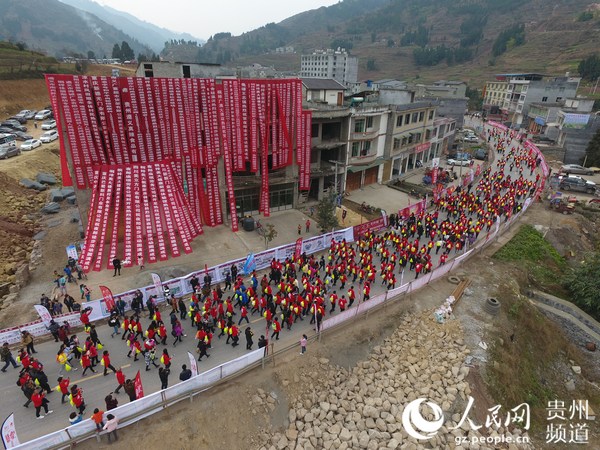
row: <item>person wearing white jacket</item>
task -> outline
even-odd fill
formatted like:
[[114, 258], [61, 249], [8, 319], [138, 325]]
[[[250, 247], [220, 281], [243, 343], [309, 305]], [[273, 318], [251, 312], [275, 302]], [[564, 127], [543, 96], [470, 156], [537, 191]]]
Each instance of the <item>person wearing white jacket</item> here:
[[110, 444], [112, 442], [111, 437], [111, 433], [114, 437], [114, 441], [118, 440], [117, 430], [118, 424], [118, 418], [111, 414], [106, 415], [107, 422], [102, 429], [107, 431], [108, 440]]

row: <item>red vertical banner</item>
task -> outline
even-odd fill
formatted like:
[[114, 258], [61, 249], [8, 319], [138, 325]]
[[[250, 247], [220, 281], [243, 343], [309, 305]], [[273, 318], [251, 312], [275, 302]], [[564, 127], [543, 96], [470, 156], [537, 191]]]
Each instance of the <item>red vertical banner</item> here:
[[[162, 204], [165, 220], [166, 229], [169, 240], [171, 251], [171, 255], [174, 257], [180, 256], [175, 230], [173, 207], [174, 207], [167, 198], [161, 197]], [[162, 174], [158, 167], [154, 167], [158, 170], [153, 171], [157, 180], [157, 184], [159, 192], [164, 193], [166, 192], [164, 179]]]
[[[86, 229], [86, 244], [80, 257], [79, 262], [85, 272], [89, 271], [96, 245], [96, 241], [93, 240], [94, 236], [93, 232], [94, 228], [94, 210], [98, 207], [99, 199], [100, 171], [96, 171], [92, 182], [90, 206], [88, 215], [88, 219]], [[97, 240], [97, 233], [96, 238]]]
[[124, 217], [125, 221], [124, 240], [124, 254], [132, 254], [133, 240], [134, 231], [133, 228], [133, 220], [134, 199], [133, 190], [135, 189], [133, 175], [133, 168], [126, 166], [124, 176], [125, 184], [126, 188], [124, 190]]
[[136, 399], [140, 399], [144, 397], [144, 393], [140, 372], [139, 369], [135, 377], [134, 382], [135, 389]]
[[[151, 166], [141, 166], [142, 171], [140, 179], [141, 187], [141, 203], [137, 206], [142, 212], [141, 219], [143, 219], [144, 225], [142, 229], [146, 237], [146, 245], [143, 245], [143, 237], [136, 238], [136, 248], [138, 239], [142, 240], [141, 252], [138, 248], [132, 258], [136, 263], [139, 261], [145, 261], [145, 253], [147, 252], [148, 261], [152, 262], [156, 262], [156, 253], [152, 223], [160, 220], [160, 216], [154, 216], [155, 212], [152, 209], [151, 203], [155, 203], [155, 199], [156, 195], [152, 195], [153, 189], [153, 184], [149, 185], [150, 181], [150, 174], [153, 173]], [[154, 217], [154, 221], [150, 219]]]
[[255, 82], [251, 82], [250, 87], [249, 101], [250, 101], [249, 113], [250, 129], [250, 146], [249, 150], [250, 154], [250, 168], [251, 172], [256, 173], [258, 170], [258, 126], [259, 116], [257, 104], [257, 96], [259, 91]]
[[104, 286], [99, 286], [99, 288], [102, 294], [105, 305], [108, 312], [112, 311], [115, 307], [115, 303], [113, 295], [111, 291], [108, 287]]
[[114, 185], [115, 192], [112, 225], [112, 229], [110, 247], [110, 255], [116, 255], [118, 246], [118, 241], [119, 227], [121, 219], [121, 211], [123, 207], [121, 199], [123, 195], [124, 173], [124, 168], [120, 166], [116, 168], [115, 174]]
[[137, 261], [138, 255], [143, 255], [144, 252], [143, 247], [143, 226], [142, 211], [141, 207], [142, 203], [142, 185], [145, 181], [146, 175], [142, 170], [143, 166], [135, 165], [133, 169], [134, 202], [133, 206], [134, 226], [134, 244], [129, 253], [125, 252], [125, 259], [129, 265], [133, 261]]
[[[161, 205], [160, 196], [154, 195], [151, 200], [152, 202], [152, 214], [156, 235], [156, 243], [153, 245], [158, 246], [159, 259], [163, 261], [169, 258], [168, 257], [164, 237], [163, 216], [164, 210]], [[154, 170], [148, 170], [147, 174], [148, 176], [148, 182], [149, 186], [158, 186], [154, 174]], [[156, 262], [156, 255], [153, 250], [149, 255], [149, 262]], [[150, 251], [150, 241], [148, 241], [148, 248]]]
[[[57, 76], [45, 74], [45, 79], [49, 95], [53, 110], [57, 112], [55, 116], [57, 123], [57, 127], [60, 137], [60, 153], [61, 175], [63, 186], [73, 186], [73, 180], [70, 173], [66, 154], [66, 150], [64, 142], [62, 122], [62, 118], [59, 113], [60, 109], [57, 88]], [[88, 187], [91, 183], [91, 180], [89, 180]]]
[[431, 174], [431, 181], [434, 186], [436, 185], [438, 176], [438, 167], [433, 167]]
[[310, 190], [310, 170], [311, 148], [311, 129], [312, 113], [309, 111], [303, 111], [303, 119], [304, 121], [303, 134], [299, 139], [303, 141], [303, 145], [301, 153], [302, 159], [300, 162], [299, 173], [299, 190]]
[[295, 250], [294, 254], [295, 258], [298, 258], [302, 253], [302, 248], [303, 238], [301, 237], [297, 239], [295, 245]]
[[156, 121], [154, 114], [154, 107], [151, 95], [148, 95], [147, 86], [147, 78], [137, 77], [135, 79], [135, 86], [137, 95], [139, 99], [140, 110], [139, 129], [142, 144], [140, 149], [145, 161], [156, 161], [155, 148], [156, 144], [154, 138], [153, 133], [155, 129]]
[[269, 109], [269, 96], [268, 85], [261, 84], [260, 88], [261, 92], [260, 97], [259, 111], [261, 121], [260, 125], [261, 133], [261, 182], [260, 210], [263, 214], [266, 217], [270, 216], [269, 187], [269, 173], [268, 160], [269, 140], [270, 136], [269, 129], [270, 118]]
[[94, 228], [93, 232], [96, 236], [96, 241], [99, 243], [93, 269], [95, 271], [101, 271], [103, 253], [104, 255], [105, 236], [109, 212], [110, 199], [112, 194], [111, 175], [104, 167], [101, 170], [101, 175], [102, 177], [100, 186], [99, 207], [95, 210], [96, 216], [94, 220]]

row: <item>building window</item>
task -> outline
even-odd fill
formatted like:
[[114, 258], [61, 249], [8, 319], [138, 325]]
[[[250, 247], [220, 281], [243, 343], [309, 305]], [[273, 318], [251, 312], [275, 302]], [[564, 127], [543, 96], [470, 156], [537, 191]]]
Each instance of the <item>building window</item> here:
[[422, 122], [424, 119], [424, 112], [420, 112], [419, 115], [419, 122]]
[[421, 142], [422, 134], [423, 133], [416, 133], [415, 136], [415, 142]]
[[311, 129], [311, 137], [315, 138], [319, 137], [319, 124], [312, 124]]
[[418, 120], [419, 114], [416, 112], [412, 114], [412, 120], [411, 118], [412, 123], [416, 123]]
[[369, 155], [371, 147], [371, 141], [361, 141], [359, 142], [353, 142], [352, 147], [351, 156], [354, 157], [364, 157]]
[[183, 74], [183, 78], [191, 78], [191, 70], [189, 65], [183, 65], [182, 68]]
[[410, 133], [408, 137], [407, 145], [408, 144], [412, 144], [414, 141], [414, 134], [412, 133]]
[[360, 142], [354, 142], [352, 143], [352, 147], [351, 156], [353, 157], [357, 157], [359, 153], [360, 149]]
[[365, 120], [363, 119], [359, 120], [356, 120], [355, 123], [354, 132], [358, 132], [357, 133], [366, 131], [365, 130]]
[[556, 101], [557, 103], [562, 101], [562, 97], [556, 97]]
[[371, 141], [364, 141], [362, 147], [361, 156], [367, 156], [369, 153], [371, 146]]
[[403, 124], [403, 115], [398, 115], [396, 121], [396, 127], [401, 127]]
[[546, 96], [545, 95], [542, 99], [542, 102], [547, 102], [548, 101], [548, 97]]
[[369, 129], [373, 128], [373, 116], [370, 116], [366, 118], [366, 129]]
[[410, 124], [410, 114], [406, 114], [405, 116], [405, 120], [404, 124], [406, 125]]
[[434, 111], [432, 109], [429, 113], [429, 120], [433, 120], [434, 115]]
[[429, 140], [431, 136], [431, 132], [430, 130], [426, 130], [425, 137], [426, 140]]
[[393, 149], [396, 150], [400, 148], [401, 144], [401, 139], [397, 138], [394, 138], [393, 145]]

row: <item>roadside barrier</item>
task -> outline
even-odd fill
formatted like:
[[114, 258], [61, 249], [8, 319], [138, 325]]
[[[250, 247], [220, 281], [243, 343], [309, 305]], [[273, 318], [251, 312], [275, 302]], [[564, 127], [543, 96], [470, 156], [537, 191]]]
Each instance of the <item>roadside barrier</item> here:
[[[272, 360], [278, 355], [298, 346], [297, 342], [267, 355], [266, 349], [258, 349], [200, 374], [188, 380], [119, 407], [111, 411], [119, 420], [119, 428], [136, 422], [182, 400], [189, 399], [225, 380], [238, 376], [246, 371]], [[465, 260], [476, 253], [480, 252], [512, 226], [530, 206], [532, 198], [527, 198], [521, 211], [502, 224], [498, 221], [486, 235], [469, 248], [465, 247], [462, 254], [434, 270], [385, 293], [374, 296], [369, 300], [323, 321], [320, 328], [320, 333], [310, 336], [311, 340], [320, 337], [322, 333], [332, 330], [343, 324], [360, 316], [367, 316], [371, 311], [384, 307], [395, 300], [400, 300], [433, 281], [448, 274]], [[77, 443], [97, 435], [95, 425], [89, 418], [79, 423], [12, 448], [20, 450], [31, 450], [73, 448]], [[354, 242], [353, 227], [306, 240], [307, 246], [302, 249], [311, 254], [328, 248], [332, 238], [338, 240], [346, 239], [347, 242]], [[257, 270], [267, 267], [273, 257], [278, 258], [290, 256], [294, 252], [295, 242], [262, 252], [260, 267], [257, 260]], [[213, 280], [217, 282], [224, 279], [225, 270], [233, 264], [244, 263], [245, 257], [208, 269], [213, 275]], [[178, 279], [170, 280], [162, 285], [179, 283], [180, 295], [191, 292], [190, 278], [195, 274], [201, 274], [205, 271], [198, 271]], [[536, 156], [543, 160], [542, 152], [530, 143], [530, 151], [537, 151]], [[143, 288], [149, 296], [154, 294], [154, 285]], [[97, 306], [104, 301], [98, 300], [94, 302]], [[115, 297], [130, 295], [126, 292]], [[380, 227], [379, 223], [373, 223], [373, 227]], [[544, 168], [547, 176], [547, 166], [539, 165]], [[3, 333], [12, 331], [3, 329]]]

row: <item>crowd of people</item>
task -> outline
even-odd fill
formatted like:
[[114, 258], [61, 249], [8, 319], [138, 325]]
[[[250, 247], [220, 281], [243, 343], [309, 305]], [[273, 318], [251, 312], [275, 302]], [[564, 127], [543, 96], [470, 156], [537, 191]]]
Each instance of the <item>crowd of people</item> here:
[[[415, 279], [446, 263], [450, 255], [460, 253], [473, 245], [482, 232], [489, 233], [496, 222], [509, 219], [522, 209], [526, 198], [534, 196], [541, 183], [540, 175], [532, 176], [540, 161], [526, 149], [514, 142], [514, 135], [491, 130], [489, 140], [497, 154], [495, 167], [486, 169], [477, 183], [451, 190], [432, 200], [430, 210], [395, 219], [382, 234], [367, 232], [354, 243], [331, 240], [329, 249], [321, 255], [293, 255], [283, 260], [273, 259], [266, 274], [254, 272], [245, 277], [239, 273], [236, 264], [231, 267], [222, 287], [220, 283], [214, 284], [208, 272], [202, 282], [195, 276], [190, 281], [193, 292], [187, 299], [166, 295], [167, 302], [159, 304], [155, 295], [145, 299], [141, 291], [136, 292], [128, 312], [123, 298], [117, 301], [108, 321], [111, 352], [122, 352], [147, 371], [157, 368], [162, 390], [168, 387], [173, 356], [169, 352], [169, 345], [174, 349], [190, 336], [194, 338], [198, 361], [208, 358], [216, 340], [235, 348], [244, 336], [247, 350], [254, 350], [254, 331], [250, 323], [250, 318], [259, 318], [258, 348], [266, 347], [270, 341], [280, 339], [280, 333], [290, 331], [296, 323], [307, 320], [318, 332], [325, 317], [370, 299], [372, 289], [378, 282], [388, 290], [413, 273]], [[124, 374], [122, 368], [113, 366], [107, 343], [101, 342], [95, 324], [90, 322], [91, 307], [75, 308], [65, 291], [63, 301], [70, 311], [79, 311], [86, 338], [79, 339], [66, 322], [60, 325], [53, 320], [49, 329], [59, 346], [55, 356], [60, 371], [55, 390], [62, 395], [61, 402], [73, 406], [68, 422], [76, 423], [82, 419], [86, 408], [83, 390], [68, 377], [81, 368], [79, 378], [102, 369], [103, 376], [115, 375], [117, 387], [105, 397], [105, 408], [108, 412], [119, 405], [116, 395], [123, 389], [130, 401], [136, 400], [135, 381]], [[51, 413], [47, 396], [53, 393], [42, 362], [35, 358], [34, 337], [25, 332], [16, 362], [7, 344], [1, 349], [4, 373], [10, 364], [19, 369], [18, 384], [27, 400], [24, 407], [34, 404], [37, 419]], [[116, 430], [115, 417], [96, 407], [92, 416], [99, 429]], [[184, 364], [178, 379], [184, 381], [192, 376], [191, 370]], [[300, 342], [301, 354], [306, 351], [307, 338], [304, 334]], [[49, 301], [44, 295], [42, 303]]]

